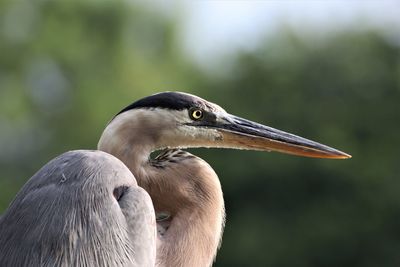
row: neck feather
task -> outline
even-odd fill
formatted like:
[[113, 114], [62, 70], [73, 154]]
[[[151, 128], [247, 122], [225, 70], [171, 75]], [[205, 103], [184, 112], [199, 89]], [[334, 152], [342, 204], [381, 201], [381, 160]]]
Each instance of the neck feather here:
[[177, 159], [165, 162], [162, 167], [154, 167], [149, 160], [152, 151], [162, 148], [159, 141], [163, 129], [151, 127], [145, 116], [137, 116], [134, 121], [131, 116], [124, 118], [122, 113], [107, 126], [100, 139], [98, 149], [109, 153], [120, 159], [131, 171], [137, 180], [138, 184], [148, 192], [152, 199], [156, 212], [167, 212], [171, 214], [171, 222], [165, 235], [159, 237], [157, 247], [157, 258], [158, 266], [211, 266], [219, 245], [224, 223], [224, 203], [219, 179], [211, 167], [204, 161], [186, 152]]

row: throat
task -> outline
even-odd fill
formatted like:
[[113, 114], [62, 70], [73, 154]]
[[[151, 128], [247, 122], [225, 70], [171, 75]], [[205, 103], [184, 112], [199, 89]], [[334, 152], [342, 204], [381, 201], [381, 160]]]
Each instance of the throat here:
[[224, 206], [221, 187], [217, 176], [211, 167], [204, 161], [185, 151], [175, 149], [162, 152], [152, 162], [153, 176], [145, 179], [148, 183], [142, 185], [149, 193], [153, 201], [157, 217], [157, 226], [159, 239], [157, 260], [161, 266], [211, 266], [217, 251], [222, 233], [224, 222]]
[[[118, 139], [119, 145], [115, 145], [112, 138], [100, 140], [99, 149], [109, 153], [120, 159], [133, 173], [139, 185], [147, 191], [152, 199], [157, 218], [158, 241], [157, 246], [157, 266], [187, 266], [196, 267], [211, 266], [219, 246], [224, 224], [224, 204], [219, 179], [211, 167], [203, 160], [187, 152], [178, 149], [166, 150], [153, 159], [150, 159], [150, 155], [154, 148], [131, 140], [128, 141], [129, 146], [125, 145]], [[108, 139], [108, 143], [103, 141]]]

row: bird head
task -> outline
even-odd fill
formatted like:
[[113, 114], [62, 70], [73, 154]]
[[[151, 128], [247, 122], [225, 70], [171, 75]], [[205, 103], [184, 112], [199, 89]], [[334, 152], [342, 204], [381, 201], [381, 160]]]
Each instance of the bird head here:
[[148, 144], [150, 150], [166, 148], [211, 147], [271, 151], [309, 157], [341, 159], [352, 157], [347, 154], [338, 150], [302, 137], [269, 127], [228, 113], [220, 106], [193, 95], [177, 92], [163, 92], [136, 101], [119, 112], [111, 121], [104, 132], [99, 144], [99, 148], [106, 142], [112, 141], [118, 145], [129, 146], [131, 142], [140, 140], [142, 145]]

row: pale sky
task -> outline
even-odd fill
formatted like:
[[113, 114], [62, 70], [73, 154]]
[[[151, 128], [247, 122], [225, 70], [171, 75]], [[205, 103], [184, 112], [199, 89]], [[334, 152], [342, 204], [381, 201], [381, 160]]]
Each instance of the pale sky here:
[[219, 56], [225, 56], [239, 49], [250, 49], [256, 46], [259, 40], [279, 30], [280, 26], [284, 25], [301, 34], [302, 31], [309, 32], [326, 32], [338, 30], [352, 26], [356, 28], [377, 28], [385, 31], [400, 43], [400, 14], [400, 1], [396, 0], [336, 0], [292, 1], [288, 0], [262, 1], [249, 1], [161, 1], [147, 2], [149, 6], [162, 11], [169, 16], [178, 17], [180, 21], [179, 25], [184, 50], [198, 62], [218, 60]]

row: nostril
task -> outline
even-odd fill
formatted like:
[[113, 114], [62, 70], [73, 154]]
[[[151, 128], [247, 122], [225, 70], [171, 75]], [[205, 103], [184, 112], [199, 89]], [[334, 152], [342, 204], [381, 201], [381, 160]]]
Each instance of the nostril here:
[[120, 187], [116, 187], [113, 191], [113, 195], [117, 201], [120, 201], [124, 194], [128, 188], [127, 186], [118, 186]]

